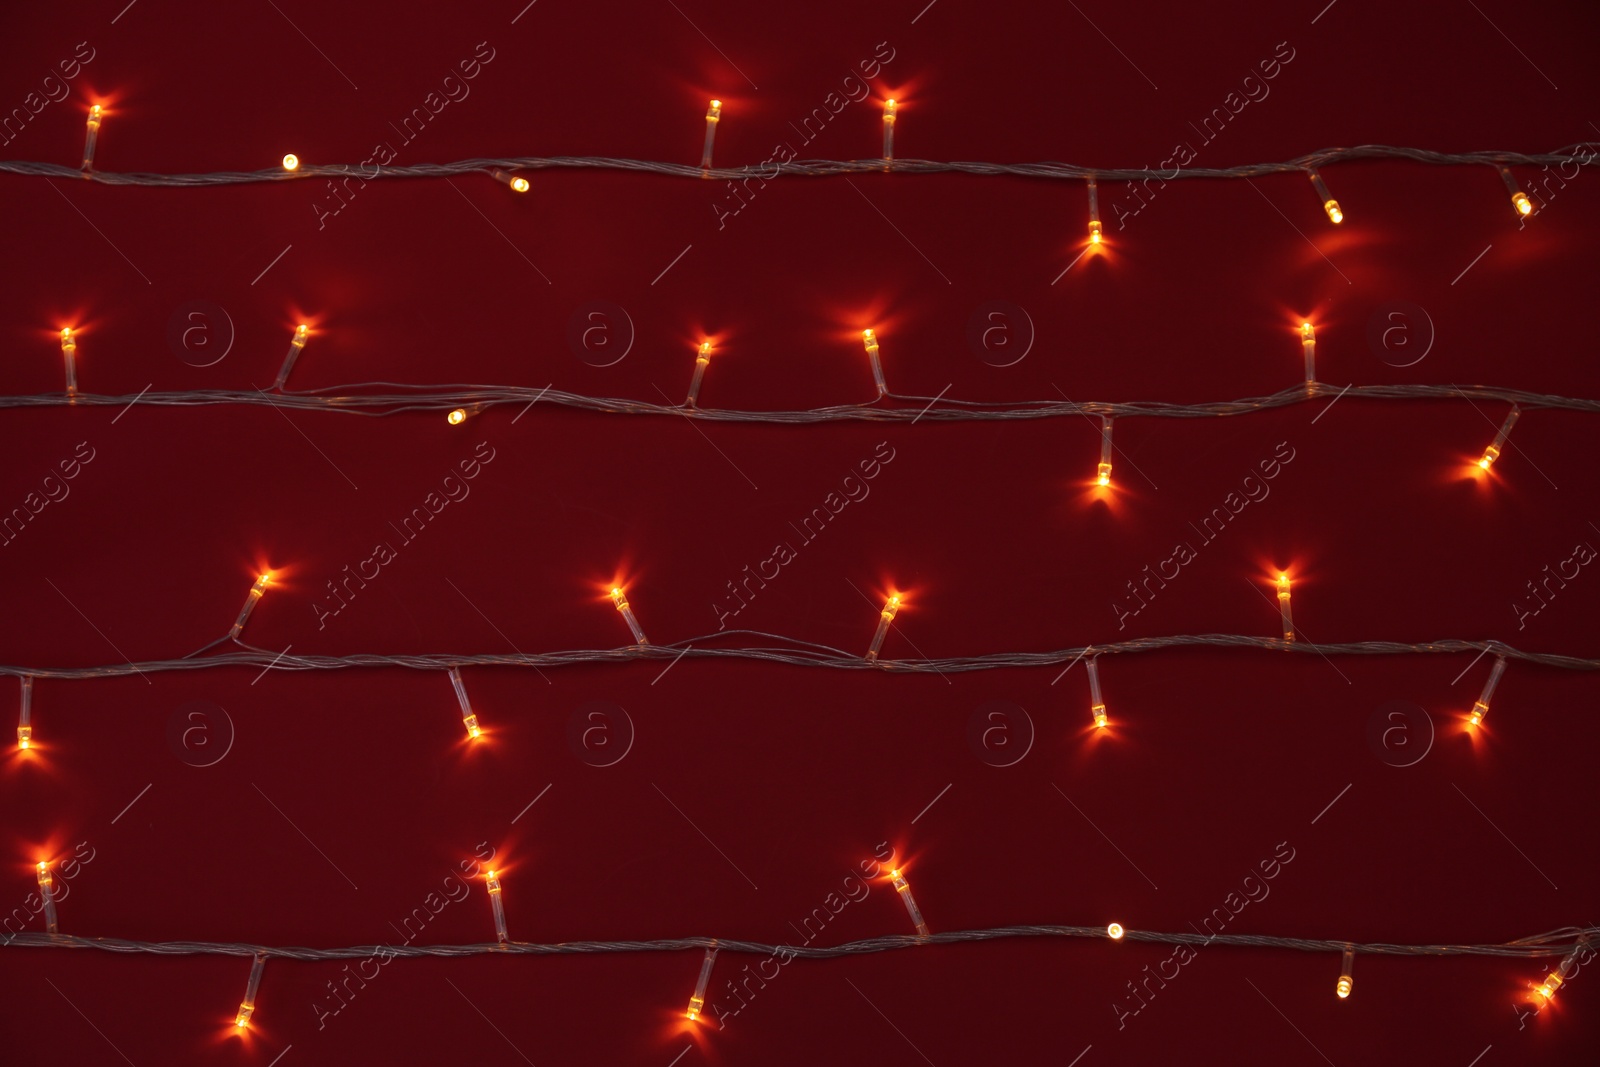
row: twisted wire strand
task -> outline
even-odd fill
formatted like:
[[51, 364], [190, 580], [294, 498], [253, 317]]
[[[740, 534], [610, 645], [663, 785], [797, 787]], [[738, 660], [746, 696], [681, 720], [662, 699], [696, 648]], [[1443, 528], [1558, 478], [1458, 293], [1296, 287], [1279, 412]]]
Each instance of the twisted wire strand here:
[[[1245, 635], [1210, 634], [1149, 637], [1052, 651], [995, 653], [960, 657], [867, 660], [860, 655], [779, 635], [730, 630], [669, 644], [539, 653], [407, 654], [293, 655], [241, 644], [246, 651], [207, 656], [82, 667], [56, 667], [0, 665], [0, 676], [71, 680], [231, 667], [249, 667], [285, 670], [333, 670], [355, 668], [392, 667], [442, 671], [462, 666], [555, 667], [589, 663], [625, 663], [642, 660], [712, 659], [745, 660], [794, 666], [877, 671], [893, 674], [944, 674], [986, 670], [1071, 665], [1084, 656], [1135, 653], [1190, 647], [1286, 651], [1320, 655], [1386, 655], [1491, 652], [1510, 660], [1559, 669], [1600, 671], [1600, 659], [1520, 650], [1497, 640], [1476, 641], [1449, 639], [1420, 643], [1369, 641], [1324, 644]], [[699, 643], [739, 634], [781, 642], [797, 647], [706, 647]]]
[[1249, 178], [1282, 173], [1303, 172], [1337, 163], [1371, 160], [1396, 160], [1442, 166], [1545, 166], [1570, 162], [1592, 166], [1595, 156], [1591, 142], [1581, 142], [1547, 152], [1534, 154], [1505, 151], [1440, 152], [1420, 148], [1377, 145], [1324, 148], [1290, 160], [1223, 167], [1175, 167], [1168, 171], [1139, 168], [1099, 168], [1059, 162], [1009, 163], [898, 159], [767, 161], [761, 164], [704, 169], [693, 165], [609, 157], [513, 157], [468, 159], [444, 164], [370, 165], [302, 162], [295, 172], [273, 167], [259, 170], [182, 174], [146, 172], [108, 172], [58, 164], [23, 161], [0, 161], [0, 173], [92, 181], [108, 185], [167, 187], [196, 187], [333, 178], [369, 181], [387, 178], [440, 178], [499, 170], [613, 170], [678, 178], [736, 180], [754, 178], [765, 181], [781, 177], [823, 177], [862, 174], [958, 174], [976, 176], [1011, 176], [1046, 179], [1120, 181]]
[[[874, 403], [839, 405], [800, 410], [749, 410], [690, 407], [621, 398], [594, 397], [552, 389], [503, 385], [409, 385], [373, 382], [305, 392], [268, 393], [258, 390], [147, 391], [137, 395], [74, 394], [56, 393], [0, 397], [0, 408], [143, 405], [186, 407], [232, 404], [273, 406], [282, 409], [333, 411], [375, 417], [414, 412], [547, 403], [591, 412], [632, 415], [668, 415], [712, 422], [795, 424], [859, 421], [892, 423], [990, 421], [1076, 416], [1197, 418], [1231, 416], [1287, 407], [1326, 397], [1389, 400], [1461, 399], [1509, 402], [1525, 409], [1553, 409], [1600, 413], [1600, 399], [1578, 398], [1495, 386], [1402, 384], [1337, 387], [1326, 383], [1301, 384], [1267, 396], [1189, 404], [1159, 401], [1085, 402], [1042, 400], [987, 402], [888, 394], [891, 399], [925, 405], [920, 408], [878, 406]], [[371, 386], [440, 392], [368, 393], [344, 392]]]
[[[260, 956], [307, 961], [363, 958], [382, 955], [401, 958], [458, 957], [495, 954], [552, 955], [608, 954], [695, 950], [714, 947], [723, 952], [815, 959], [860, 956], [927, 945], [954, 944], [1014, 938], [1107, 938], [1105, 926], [1022, 925], [921, 935], [887, 935], [830, 946], [797, 946], [703, 937], [637, 941], [580, 941], [556, 943], [509, 942], [460, 945], [373, 945], [333, 948], [275, 947], [241, 943], [193, 941], [151, 942], [45, 933], [18, 933], [0, 943], [0, 947], [89, 948], [123, 954]], [[1369, 943], [1242, 934], [1167, 933], [1126, 929], [1125, 940], [1162, 944], [1203, 946], [1216, 944], [1240, 948], [1261, 948], [1338, 953], [1351, 946], [1360, 954], [1410, 956], [1484, 956], [1508, 958], [1536, 958], [1567, 955], [1600, 937], [1600, 927], [1566, 927], [1546, 933], [1501, 944], [1421, 944]]]

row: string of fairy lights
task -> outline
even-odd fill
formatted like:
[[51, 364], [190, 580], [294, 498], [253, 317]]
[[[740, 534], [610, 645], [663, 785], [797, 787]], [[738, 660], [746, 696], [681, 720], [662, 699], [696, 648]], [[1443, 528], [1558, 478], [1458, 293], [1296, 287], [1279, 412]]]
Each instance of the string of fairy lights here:
[[[1101, 444], [1094, 485], [1111, 486], [1113, 420], [1130, 417], [1221, 417], [1270, 410], [1321, 398], [1492, 400], [1512, 405], [1477, 466], [1488, 471], [1524, 409], [1600, 412], [1600, 401], [1477, 385], [1330, 386], [1315, 377], [1316, 325], [1306, 320], [1296, 328], [1305, 367], [1304, 383], [1267, 396], [1209, 403], [1028, 401], [988, 403], [895, 394], [888, 389], [876, 329], [860, 333], [876, 389], [874, 401], [793, 411], [704, 408], [698, 400], [715, 350], [710, 338], [697, 342], [687, 399], [676, 406], [507, 385], [416, 385], [376, 382], [292, 392], [286, 382], [314, 332], [309, 324], [298, 324], [271, 390], [147, 391], [132, 398], [79, 391], [77, 326], [59, 328], [66, 387], [62, 394], [0, 397], [0, 407], [255, 404], [376, 416], [442, 410], [454, 426], [493, 406], [547, 402], [580, 410], [616, 414], [673, 414], [711, 421], [774, 423], [972, 421], [1078, 416], [1098, 419]], [[634, 642], [626, 647], [533, 654], [293, 656], [247, 645], [241, 634], [275, 579], [270, 571], [257, 576], [229, 633], [183, 658], [76, 668], [0, 666], [0, 675], [17, 676], [22, 687], [17, 748], [25, 754], [38, 747], [32, 709], [35, 679], [68, 680], [244, 666], [294, 671], [381, 667], [444, 671], [452, 685], [469, 743], [489, 733], [468, 693], [461, 667], [548, 667], [659, 658], [747, 659], [776, 664], [917, 674], [1084, 664], [1093, 728], [1111, 728], [1099, 670], [1101, 656], [1193, 647], [1294, 651], [1319, 655], [1494, 654], [1489, 676], [1464, 722], [1479, 727], [1510, 661], [1573, 670], [1600, 670], [1600, 660], [1520, 650], [1498, 641], [1312, 643], [1297, 638], [1291, 610], [1291, 576], [1281, 571], [1273, 578], [1282, 636], [1210, 634], [1139, 638], [1068, 649], [935, 658], [881, 659], [883, 646], [904, 602], [898, 592], [886, 598], [864, 655], [780, 635], [733, 629], [667, 645], [651, 645], [621, 585], [608, 594]], [[80, 166], [0, 160], [0, 173], [47, 178], [78, 178], [105, 185], [190, 188], [324, 178], [343, 182], [485, 174], [520, 194], [532, 189], [527, 173], [564, 169], [605, 170], [732, 182], [865, 174], [1003, 176], [1082, 182], [1087, 196], [1086, 250], [1108, 243], [1100, 210], [1099, 183], [1241, 178], [1303, 173], [1333, 226], [1347, 218], [1321, 172], [1334, 163], [1400, 161], [1442, 166], [1480, 166], [1495, 169], [1517, 217], [1534, 216], [1541, 206], [1523, 190], [1511, 167], [1592, 166], [1596, 153], [1583, 143], [1544, 153], [1483, 152], [1453, 153], [1374, 145], [1326, 149], [1283, 162], [1224, 167], [1179, 167], [1168, 173], [1058, 163], [941, 162], [896, 158], [893, 144], [902, 104], [884, 100], [881, 158], [847, 161], [770, 161], [759, 166], [717, 167], [713, 160], [716, 131], [724, 118], [721, 100], [709, 101], [699, 166], [606, 157], [514, 157], [400, 166], [315, 163], [287, 153], [276, 168], [191, 174], [121, 173], [96, 170], [95, 157], [108, 108], [91, 105]], [[1341, 954], [1336, 997], [1351, 996], [1355, 955], [1560, 957], [1560, 963], [1532, 992], [1546, 1002], [1592, 953], [1600, 927], [1569, 927], [1500, 944], [1391, 944], [1236, 934], [1168, 933], [1128, 929], [1115, 921], [1103, 927], [1035, 925], [933, 933], [898, 865], [883, 874], [903, 902], [916, 934], [883, 936], [831, 946], [794, 946], [712, 938], [635, 941], [522, 942], [509, 937], [500, 871], [484, 872], [497, 939], [491, 944], [407, 945], [313, 949], [195, 941], [151, 942], [61, 934], [52, 863], [41, 859], [35, 866], [46, 932], [11, 935], [7, 946], [99, 949], [115, 953], [248, 956], [252, 962], [234, 1026], [249, 1027], [267, 960], [330, 960], [386, 954], [392, 957], [456, 957], [494, 952], [525, 955], [695, 951], [704, 952], [686, 1018], [700, 1018], [719, 951], [820, 959], [1007, 938], [1100, 938], [1176, 945], [1282, 949]], [[778, 643], [715, 647], [715, 643], [743, 637]], [[228, 642], [242, 651], [202, 655]], [[883, 402], [927, 403], [920, 411]]]

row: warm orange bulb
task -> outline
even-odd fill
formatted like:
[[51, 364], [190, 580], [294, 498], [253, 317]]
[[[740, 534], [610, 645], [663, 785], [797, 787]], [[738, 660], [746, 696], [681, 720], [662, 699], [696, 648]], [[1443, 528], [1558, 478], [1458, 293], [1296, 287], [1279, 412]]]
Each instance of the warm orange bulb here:
[[282, 161], [283, 170], [292, 172], [298, 169], [300, 165], [300, 160], [298, 156], [292, 153], [288, 153], [283, 156]]
[[447, 416], [447, 422], [451, 425], [458, 425], [464, 422], [467, 417], [467, 413], [464, 409], [458, 408], [449, 412]]
[[1108, 937], [1114, 940], [1119, 940], [1123, 938], [1125, 932], [1124, 928], [1120, 923], [1112, 922], [1107, 926], [1107, 933]]
[[514, 177], [510, 183], [510, 187], [515, 191], [521, 193], [527, 192], [530, 188], [530, 184], [525, 178], [519, 177]]

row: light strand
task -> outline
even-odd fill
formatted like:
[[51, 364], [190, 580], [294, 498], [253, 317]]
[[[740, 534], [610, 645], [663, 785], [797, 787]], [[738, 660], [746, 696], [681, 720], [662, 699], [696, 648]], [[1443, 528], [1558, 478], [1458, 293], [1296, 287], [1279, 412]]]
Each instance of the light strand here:
[[1101, 416], [1101, 447], [1097, 473], [1097, 485], [1101, 487], [1109, 487], [1112, 468], [1112, 443], [1113, 421], [1110, 416]]
[[273, 390], [282, 390], [287, 379], [300, 353], [307, 343], [310, 327], [303, 323], [296, 326], [291, 341], [291, 345], [274, 382]]
[[[362, 958], [382, 954], [392, 958], [458, 958], [496, 953], [539, 956], [608, 954], [715, 949], [736, 954], [785, 955], [803, 959], [826, 959], [859, 956], [936, 944], [957, 944], [1016, 938], [1081, 938], [1103, 940], [1109, 935], [1107, 926], [1017, 925], [1005, 927], [911, 935], [886, 935], [829, 946], [795, 946], [707, 937], [649, 940], [479, 943], [455, 945], [367, 945], [333, 948], [273, 947], [244, 943], [196, 941], [149, 942], [113, 938], [19, 932], [0, 943], [0, 948], [92, 948], [121, 954], [258, 956], [305, 961]], [[1350, 949], [1365, 955], [1456, 957], [1469, 956], [1534, 959], [1566, 956], [1581, 950], [1587, 941], [1600, 940], [1600, 927], [1567, 927], [1505, 943], [1467, 944], [1354, 943], [1346, 940], [1309, 939], [1253, 934], [1203, 934], [1196, 932], [1163, 932], [1125, 929], [1123, 940], [1157, 944], [1274, 949], [1337, 953]]]
[[877, 661], [889, 627], [899, 609], [901, 598], [897, 593], [889, 597], [880, 612], [878, 622], [870, 646], [864, 658], [869, 664]]
[[1099, 676], [1097, 655], [1091, 654], [1084, 660], [1091, 696], [1091, 714], [1096, 728], [1103, 728], [1107, 726], [1107, 714]]
[[910, 918], [920, 937], [924, 938], [928, 937], [930, 932], [923, 915], [912, 894], [908, 883], [899, 868], [893, 868], [890, 873], [892, 882], [906, 909]]
[[[1323, 644], [1252, 635], [1204, 634], [1138, 638], [1053, 651], [995, 653], [958, 657], [876, 660], [796, 638], [744, 630], [725, 630], [670, 644], [539, 653], [421, 654], [396, 655], [371, 653], [336, 656], [292, 654], [245, 646], [248, 650], [217, 655], [68, 668], [0, 664], [0, 675], [72, 680], [236, 667], [269, 667], [275, 670], [331, 670], [384, 667], [443, 671], [455, 666], [552, 667], [598, 663], [629, 663], [637, 660], [728, 659], [836, 669], [871, 669], [906, 674], [949, 674], [984, 670], [1041, 668], [1070, 664], [1087, 654], [1133, 654], [1188, 647], [1288, 651], [1323, 656], [1481, 653], [1489, 651], [1510, 660], [1559, 669], [1600, 671], [1600, 659], [1519, 650], [1497, 640], [1481, 641], [1446, 639], [1417, 644], [1377, 640]], [[709, 648], [709, 642], [742, 634], [789, 643], [799, 648]]]
[[[1492, 400], [1513, 403], [1521, 408], [1600, 412], [1600, 400], [1530, 392], [1507, 387], [1415, 384], [1336, 386], [1319, 382], [1311, 392], [1300, 386], [1269, 395], [1198, 403], [1027, 400], [990, 403], [886, 393], [884, 397], [923, 407], [884, 407], [874, 403], [837, 405], [807, 409], [742, 410], [655, 403], [625, 398], [587, 396], [554, 389], [504, 385], [409, 385], [404, 383], [374, 382], [339, 386], [325, 390], [265, 394], [258, 390], [149, 391], [139, 395], [76, 394], [75, 404], [124, 407], [136, 399], [143, 406], [196, 407], [231, 404], [268, 406], [284, 410], [321, 410], [377, 417], [416, 412], [446, 412], [465, 405], [526, 407], [530, 401], [606, 414], [688, 417], [711, 421], [785, 424], [790, 425], [845, 421], [896, 423], [963, 421], [996, 421], [1066, 417], [1163, 417], [1186, 418], [1227, 417], [1288, 407], [1320, 397], [1343, 395], [1356, 399], [1393, 400], [1438, 399]], [[69, 402], [59, 393], [0, 396], [0, 409], [64, 406]], [[398, 393], [350, 393], [346, 390], [384, 386], [415, 391]]]
[[1470, 712], [1468, 718], [1469, 724], [1475, 726], [1481, 724], [1489, 709], [1490, 701], [1507, 666], [1507, 658], [1502, 655], [1497, 655], [1489, 676], [1479, 697]]
[[54, 881], [48, 862], [39, 860], [36, 865], [36, 876], [47, 933], [52, 935], [59, 934], [58, 916], [54, 894]]
[[1512, 429], [1520, 416], [1520, 408], [1514, 405], [1498, 429], [1495, 437], [1478, 462], [1480, 469], [1487, 470], [1498, 459]]
[[1340, 999], [1347, 999], [1353, 991], [1353, 966], [1355, 954], [1354, 946], [1347, 945], [1343, 950], [1341, 960], [1341, 972], [1335, 988], [1336, 996]]
[[262, 597], [271, 580], [271, 572], [265, 572], [258, 576], [253, 584], [227, 638], [237, 641], [256, 604]]
[[891, 168], [894, 157], [894, 133], [897, 114], [897, 101], [891, 97], [885, 102], [883, 117], [883, 160], [885, 171]]
[[76, 368], [76, 339], [72, 328], [63, 327], [60, 332], [60, 343], [64, 364], [66, 397], [69, 404], [75, 403], [78, 391]]
[[1542, 153], [1491, 151], [1447, 153], [1405, 146], [1369, 145], [1321, 149], [1284, 162], [1265, 162], [1223, 167], [1173, 167], [1169, 173], [1143, 168], [1092, 167], [1058, 162], [1012, 163], [902, 159], [769, 161], [758, 164], [718, 168], [623, 158], [587, 156], [475, 158], [440, 164], [381, 165], [377, 164], [302, 164], [295, 171], [274, 167], [257, 170], [196, 173], [121, 172], [89, 171], [53, 163], [12, 160], [0, 161], [0, 172], [36, 177], [83, 178], [110, 185], [195, 187], [325, 178], [356, 178], [364, 182], [387, 178], [439, 178], [501, 170], [575, 169], [627, 171], [673, 177], [726, 179], [842, 176], [886, 171], [902, 174], [956, 173], [974, 176], [1013, 176], [1061, 180], [1133, 181], [1195, 179], [1245, 179], [1285, 173], [1306, 173], [1333, 163], [1375, 160], [1399, 160], [1441, 166], [1543, 166], [1570, 163], [1595, 165], [1592, 142], [1579, 142]]
[[509, 943], [506, 919], [502, 897], [503, 888], [496, 870], [491, 869], [486, 872], [486, 883], [491, 903], [493, 919], [495, 925], [498, 945], [503, 947]]
[[694, 368], [688, 394], [685, 403], [686, 407], [697, 407], [698, 396], [706, 369], [709, 365], [712, 348], [712, 342], [704, 339], [697, 348]]
[[1315, 331], [1312, 323], [1305, 321], [1300, 328], [1300, 334], [1305, 366], [1305, 388], [1308, 395], [1314, 395], [1317, 387], [1315, 365]]
[[104, 115], [104, 110], [101, 104], [93, 104], [89, 110], [86, 127], [85, 145], [81, 167], [81, 177], [94, 179], [93, 162], [97, 146], [98, 137]]
[[1337, 200], [1333, 198], [1319, 172], [1314, 168], [1309, 168], [1308, 173], [1313, 186], [1330, 221], [1335, 224], [1341, 224], [1344, 220], [1343, 212]]
[[701, 166], [701, 176], [707, 178], [711, 177], [713, 149], [715, 134], [720, 120], [722, 104], [720, 100], [712, 99], [709, 104], [705, 119], [706, 125]]
[[1294, 641], [1294, 628], [1291, 607], [1291, 584], [1288, 574], [1281, 571], [1277, 576], [1275, 584], [1283, 635], [1283, 641], [1287, 643]]
[[617, 611], [621, 614], [631, 633], [637, 646], [648, 646], [649, 642], [644, 633], [621, 588], [613, 587], [609, 594]]
[[1529, 197], [1523, 192], [1509, 168], [1500, 165], [1497, 169], [1509, 193], [1512, 206], [1515, 213], [1521, 218], [1533, 214], [1534, 206]]

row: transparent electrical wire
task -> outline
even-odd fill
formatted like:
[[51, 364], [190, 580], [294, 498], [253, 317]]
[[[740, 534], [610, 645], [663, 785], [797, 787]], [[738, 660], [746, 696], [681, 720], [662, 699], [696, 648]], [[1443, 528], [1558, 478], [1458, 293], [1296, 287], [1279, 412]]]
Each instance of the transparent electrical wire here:
[[[305, 671], [387, 667], [445, 671], [461, 666], [556, 667], [580, 664], [685, 659], [749, 660], [786, 665], [909, 674], [943, 674], [987, 670], [1058, 666], [1074, 662], [1091, 650], [1100, 656], [1192, 647], [1286, 651], [1323, 656], [1479, 653], [1491, 652], [1511, 660], [1559, 669], [1600, 670], [1600, 659], [1519, 650], [1496, 640], [1478, 641], [1447, 639], [1421, 643], [1366, 641], [1321, 644], [1250, 635], [1204, 634], [1138, 638], [1053, 651], [996, 653], [958, 657], [866, 660], [859, 654], [785, 636], [746, 630], [725, 630], [669, 644], [538, 653], [305, 655], [274, 651], [238, 642], [245, 651], [200, 657], [198, 652], [182, 658], [82, 667], [48, 667], [32, 665], [0, 665], [0, 675], [71, 680], [233, 667], [247, 667]], [[741, 636], [784, 643], [787, 647], [710, 647], [713, 642]]]
[[[1354, 385], [1343, 387], [1317, 382], [1312, 390], [1301, 384], [1266, 396], [1190, 404], [1149, 401], [1120, 402], [1035, 400], [986, 402], [888, 393], [886, 398], [920, 406], [891, 408], [874, 402], [795, 410], [740, 410], [666, 404], [622, 398], [594, 397], [549, 388], [467, 384], [415, 385], [387, 382], [367, 382], [303, 392], [266, 393], [260, 390], [151, 391], [124, 396], [55, 393], [0, 397], [0, 408], [140, 405], [186, 407], [231, 404], [272, 406], [280, 409], [336, 411], [372, 417], [470, 407], [553, 405], [606, 414], [669, 415], [707, 421], [794, 424], [857, 421], [893, 423], [1018, 420], [1074, 416], [1195, 418], [1233, 416], [1291, 406], [1322, 398], [1397, 400], [1460, 399], [1509, 402], [1522, 408], [1600, 412], [1600, 400], [1481, 385]], [[408, 392], [355, 392], [368, 389], [400, 389]]]
[[[243, 943], [192, 941], [153, 942], [56, 934], [22, 933], [11, 935], [0, 946], [86, 948], [126, 954], [259, 956], [307, 961], [358, 958], [384, 955], [395, 958], [460, 957], [489, 954], [564, 955], [681, 951], [716, 947], [720, 952], [787, 956], [804, 959], [823, 959], [865, 955], [929, 945], [966, 943], [1014, 938], [1106, 938], [1106, 926], [1020, 925], [996, 928], [915, 935], [887, 935], [830, 946], [797, 946], [704, 937], [652, 940], [481, 943], [460, 945], [372, 945], [334, 948], [274, 947]], [[1123, 940], [1160, 944], [1278, 949], [1340, 953], [1351, 945], [1362, 955], [1429, 956], [1486, 956], [1508, 958], [1536, 958], [1565, 955], [1587, 942], [1600, 940], [1600, 927], [1566, 927], [1510, 942], [1494, 944], [1419, 944], [1373, 943], [1242, 934], [1168, 933], [1128, 929]]]
[[441, 178], [477, 173], [492, 176], [495, 170], [533, 171], [562, 169], [613, 170], [699, 180], [793, 177], [822, 177], [864, 174], [957, 174], [977, 176], [1013, 176], [1045, 179], [1119, 181], [1251, 178], [1282, 173], [1302, 173], [1336, 163], [1375, 160], [1396, 160], [1442, 166], [1543, 166], [1572, 162], [1585, 165], [1593, 162], [1578, 155], [1578, 149], [1589, 150], [1590, 142], [1582, 142], [1544, 153], [1493, 151], [1449, 153], [1409, 147], [1370, 145], [1321, 149], [1291, 160], [1225, 167], [1101, 168], [1058, 162], [1014, 163], [939, 161], [904, 159], [768, 161], [758, 165], [706, 168], [702, 166], [609, 157], [516, 157], [468, 159], [444, 164], [372, 165], [317, 163], [303, 159], [295, 171], [274, 167], [257, 170], [183, 174], [147, 172], [110, 172], [58, 164], [22, 161], [0, 161], [0, 173], [92, 181], [109, 185], [176, 187], [199, 187], [328, 178], [367, 181], [404, 178]]

